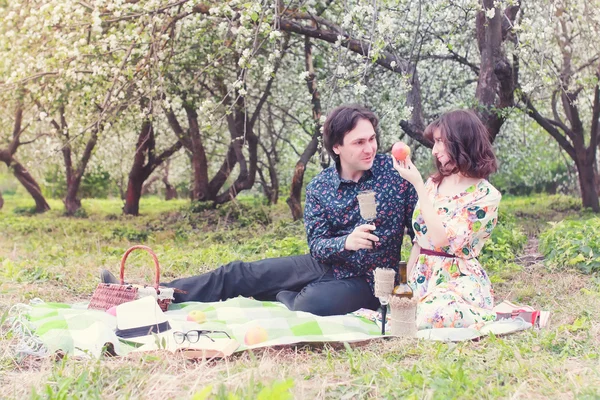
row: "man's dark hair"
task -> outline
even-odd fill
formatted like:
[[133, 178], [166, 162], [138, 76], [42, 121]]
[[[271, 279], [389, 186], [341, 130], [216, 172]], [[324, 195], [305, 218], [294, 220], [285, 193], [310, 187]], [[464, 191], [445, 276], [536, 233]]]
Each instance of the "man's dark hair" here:
[[441, 182], [445, 176], [459, 172], [467, 177], [478, 178], [488, 178], [489, 175], [497, 170], [497, 161], [490, 140], [488, 131], [476, 114], [469, 110], [454, 110], [444, 114], [427, 126], [423, 136], [433, 142], [434, 131], [439, 130], [450, 159], [448, 165], [442, 166], [436, 158], [435, 163], [438, 171], [431, 179], [436, 183]]
[[377, 129], [378, 125], [378, 118], [374, 113], [362, 105], [356, 104], [346, 104], [338, 107], [331, 111], [327, 117], [323, 127], [323, 143], [325, 148], [332, 158], [336, 160], [336, 164], [339, 169], [339, 158], [333, 151], [334, 145], [343, 145], [343, 141], [346, 134], [355, 128], [358, 122], [363, 119], [370, 121], [378, 137]]

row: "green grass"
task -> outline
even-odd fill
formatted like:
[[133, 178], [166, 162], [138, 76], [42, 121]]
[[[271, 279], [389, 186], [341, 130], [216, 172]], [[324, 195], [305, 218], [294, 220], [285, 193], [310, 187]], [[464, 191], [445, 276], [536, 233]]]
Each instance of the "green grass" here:
[[[503, 199], [501, 221], [483, 258], [495, 280], [496, 300], [509, 299], [553, 311], [550, 327], [541, 331], [532, 330], [506, 337], [490, 337], [477, 342], [450, 344], [397, 339], [370, 342], [360, 346], [318, 346], [262, 350], [237, 354], [227, 361], [194, 363], [175, 356], [152, 354], [130, 359], [79, 360], [68, 356], [57, 361], [15, 355], [15, 341], [5, 320], [0, 338], [0, 398], [215, 398], [219, 399], [352, 398], [426, 398], [430, 399], [467, 398], [599, 398], [600, 392], [600, 278], [596, 275], [585, 275], [572, 268], [549, 269], [542, 263], [519, 265], [513, 258], [523, 250], [527, 234], [534, 237], [551, 226], [546, 222], [595, 218], [575, 208], [573, 198], [536, 197]], [[207, 271], [234, 259], [252, 260], [307, 252], [302, 222], [291, 222], [285, 202], [269, 209], [253, 196], [215, 210], [201, 210], [195, 214], [186, 200], [167, 202], [154, 198], [143, 198], [140, 218], [121, 216], [121, 200], [83, 200], [86, 218], [66, 218], [60, 201], [50, 200], [52, 210], [42, 216], [14, 213], [34, 204], [18, 194], [5, 196], [6, 203], [0, 214], [0, 316], [14, 304], [38, 297], [48, 301], [87, 300], [98, 281], [96, 272], [104, 266], [115, 272], [124, 249], [139, 242], [151, 246], [159, 255], [164, 280]], [[125, 273], [130, 280], [149, 281], [153, 275], [149, 256], [133, 253]]]
[[543, 253], [546, 257], [547, 265], [553, 268], [575, 267], [585, 273], [600, 272], [600, 217], [596, 217], [598, 216], [580, 220], [565, 220], [554, 224], [541, 235], [540, 248]]
[[527, 234], [537, 236], [540, 232], [545, 230], [549, 221], [558, 221], [564, 219], [582, 219], [593, 217], [592, 213], [582, 209], [581, 200], [572, 196], [560, 195], [549, 195], [536, 194], [528, 197], [503, 196], [501, 207], [502, 211], [513, 216], [520, 221], [520, 224]]

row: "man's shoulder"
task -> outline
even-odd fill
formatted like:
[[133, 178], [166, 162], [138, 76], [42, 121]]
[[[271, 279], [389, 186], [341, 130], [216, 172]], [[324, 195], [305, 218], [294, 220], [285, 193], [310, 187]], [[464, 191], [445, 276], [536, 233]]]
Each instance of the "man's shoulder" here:
[[334, 167], [328, 167], [315, 176], [307, 185], [307, 190], [313, 190], [317, 189], [321, 187], [332, 187], [335, 179], [335, 175], [337, 172]]
[[384, 179], [384, 180], [400, 184], [405, 181], [398, 173], [394, 168], [392, 160], [390, 156], [385, 154], [377, 154], [374, 159], [372, 169], [373, 174], [376, 176], [378, 180]]
[[377, 153], [375, 156], [374, 160], [374, 164], [376, 162], [380, 164], [381, 165], [392, 165], [390, 156], [382, 153]]
[[394, 171], [393, 164], [391, 159], [389, 155], [378, 153], [380, 154], [376, 154], [373, 163], [372, 169], [374, 173], [380, 172], [389, 173]]

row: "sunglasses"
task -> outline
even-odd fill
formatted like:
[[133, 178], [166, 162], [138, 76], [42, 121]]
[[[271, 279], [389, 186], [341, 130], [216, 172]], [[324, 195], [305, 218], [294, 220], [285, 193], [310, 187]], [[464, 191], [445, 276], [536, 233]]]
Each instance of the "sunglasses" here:
[[174, 339], [177, 344], [181, 344], [187, 339], [189, 343], [194, 343], [199, 342], [200, 336], [204, 336], [214, 342], [214, 339], [209, 335], [219, 335], [224, 334], [227, 338], [231, 339], [230, 335], [224, 331], [200, 330], [191, 330], [186, 332], [177, 331], [173, 332]]

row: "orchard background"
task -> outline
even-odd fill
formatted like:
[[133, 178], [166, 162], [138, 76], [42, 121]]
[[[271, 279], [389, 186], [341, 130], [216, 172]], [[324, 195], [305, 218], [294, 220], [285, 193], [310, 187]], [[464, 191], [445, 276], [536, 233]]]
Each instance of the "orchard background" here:
[[[600, 109], [600, 3], [596, 0], [463, 0], [230, 1], [164, 0], [0, 0], [0, 276], [1, 310], [0, 397], [65, 398], [110, 397], [283, 398], [287, 396], [325, 398], [596, 397], [600, 395], [599, 348], [600, 271], [598, 141]], [[423, 128], [441, 113], [456, 108], [474, 109], [489, 130], [501, 168], [489, 179], [503, 194], [500, 222], [481, 259], [494, 281], [497, 302], [507, 298], [553, 312], [549, 329], [456, 345], [403, 341], [377, 342], [358, 348], [328, 346], [244, 353], [225, 363], [193, 364], [151, 357], [135, 360], [53, 360], [16, 356], [8, 315], [12, 305], [39, 297], [47, 301], [85, 301], [97, 283], [98, 268], [115, 269], [124, 248], [137, 242], [151, 245], [163, 261], [165, 279], [204, 272], [231, 260], [302, 254], [307, 251], [301, 218], [304, 185], [331, 161], [322, 147], [321, 126], [329, 110], [349, 101], [364, 104], [380, 116], [380, 152], [387, 153], [398, 139], [411, 146], [414, 161], [424, 173], [432, 172], [431, 145], [422, 137]], [[132, 275], [142, 277], [147, 273], [143, 258], [133, 260]]]

